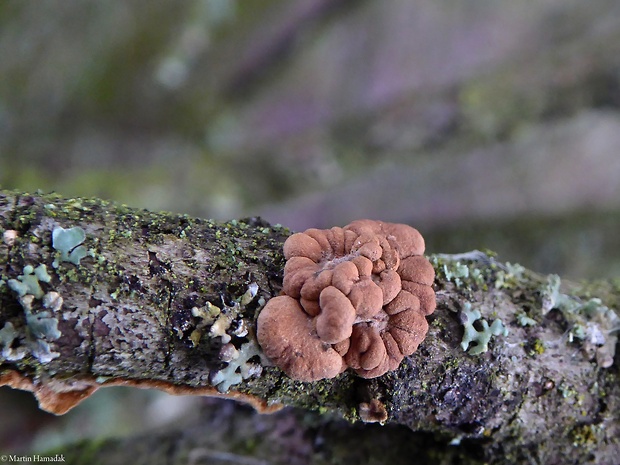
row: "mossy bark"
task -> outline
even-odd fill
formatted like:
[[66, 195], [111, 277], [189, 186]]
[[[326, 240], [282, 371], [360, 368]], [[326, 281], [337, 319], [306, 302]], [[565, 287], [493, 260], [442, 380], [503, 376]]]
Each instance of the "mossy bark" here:
[[[43, 307], [43, 299], [32, 299], [30, 313], [48, 312], [56, 320], [60, 338], [40, 336], [56, 356], [44, 361], [31, 351], [21, 358], [9, 359], [6, 346], [0, 359], [0, 375], [38, 393], [50, 406], [62, 402], [67, 393], [88, 395], [93, 388], [118, 383], [161, 387], [174, 393], [217, 393], [211, 377], [225, 366], [219, 351], [227, 339], [239, 349], [253, 342], [253, 326], [262, 302], [279, 293], [284, 262], [281, 250], [289, 231], [281, 227], [274, 227], [257, 218], [221, 223], [165, 213], [157, 214], [101, 201], [1, 192], [0, 197], [0, 329], [10, 322], [17, 330], [28, 331], [23, 298], [9, 283], [25, 274], [24, 267], [45, 264], [52, 280], [40, 283], [43, 293], [58, 293], [64, 301], [58, 310]], [[264, 408], [277, 403], [325, 413], [336, 413], [353, 422], [360, 419], [360, 404], [376, 400], [387, 409], [387, 425], [401, 425], [437, 439], [437, 454], [447, 442], [467, 448], [469, 460], [492, 463], [612, 463], [620, 452], [620, 389], [618, 363], [601, 363], [601, 342], [588, 332], [595, 326], [608, 339], [616, 328], [607, 325], [620, 296], [620, 286], [612, 281], [587, 285], [561, 283], [556, 277], [540, 276], [515, 265], [503, 264], [483, 253], [430, 256], [436, 268], [437, 311], [429, 318], [430, 332], [416, 353], [406, 359], [396, 371], [375, 379], [361, 379], [348, 372], [333, 379], [312, 383], [295, 382], [271, 365], [233, 386], [227, 395], [241, 394]], [[487, 322], [500, 318], [509, 329], [508, 336], [496, 336], [489, 342], [489, 350], [474, 356], [462, 349], [463, 326], [459, 318], [466, 305], [479, 311]], [[77, 264], [61, 261], [51, 242], [52, 230], [59, 228], [83, 227], [88, 255]], [[196, 309], [215, 308], [227, 319], [223, 331], [218, 331]], [[10, 342], [14, 349], [36, 333], [30, 332]], [[248, 296], [247, 291], [255, 284], [258, 290]]]

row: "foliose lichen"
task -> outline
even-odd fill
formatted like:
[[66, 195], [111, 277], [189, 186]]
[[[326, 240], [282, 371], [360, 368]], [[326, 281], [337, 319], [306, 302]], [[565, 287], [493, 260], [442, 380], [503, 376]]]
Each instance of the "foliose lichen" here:
[[479, 265], [490, 263], [491, 258], [487, 253], [477, 250], [472, 251], [460, 254], [449, 255], [445, 254], [434, 254], [429, 259], [436, 271], [436, 276], [437, 280], [442, 281], [451, 282], [458, 287], [479, 287], [486, 290], [486, 281], [487, 277], [484, 270], [488, 271], [488, 267]]
[[556, 275], [548, 275], [546, 284], [541, 292], [541, 309], [543, 316], [553, 309], [558, 309], [570, 326], [567, 336], [570, 343], [579, 338], [582, 344], [582, 348], [586, 354], [595, 359], [598, 365], [604, 368], [610, 367], [613, 363], [618, 336], [617, 334], [620, 329], [620, 318], [616, 312], [603, 304], [599, 298], [591, 298], [585, 301], [561, 292], [561, 278]]
[[69, 229], [65, 229], [61, 227], [56, 227], [52, 232], [52, 247], [60, 253], [60, 257], [53, 262], [53, 267], [57, 268], [61, 262], [70, 262], [77, 266], [80, 264], [81, 259], [88, 255], [88, 251], [86, 247], [81, 244], [85, 241], [86, 235], [85, 231], [80, 227], [74, 227]]
[[[58, 326], [58, 320], [52, 316], [51, 310], [56, 311], [62, 307], [62, 298], [57, 292], [51, 291], [45, 294], [40, 283], [49, 283], [51, 278], [45, 265], [41, 264], [35, 268], [30, 265], [24, 266], [22, 275], [15, 279], [10, 279], [7, 284], [15, 294], [24, 312], [24, 318], [6, 322], [0, 331], [0, 345], [2, 349], [2, 357], [10, 361], [20, 360], [29, 354], [42, 363], [46, 363], [59, 356], [58, 352], [53, 352], [48, 341], [55, 340], [61, 336]], [[33, 305], [39, 299], [46, 310], [33, 313]]]
[[534, 319], [530, 317], [523, 311], [519, 311], [516, 315], [517, 323], [518, 321], [519, 325], [523, 327], [528, 326], [536, 326], [538, 322]]
[[[462, 349], [473, 355], [478, 355], [488, 351], [488, 345], [492, 337], [501, 335], [508, 336], [508, 330], [503, 324], [501, 320], [497, 318], [490, 326], [486, 319], [481, 319], [481, 312], [477, 309], [472, 309], [471, 303], [465, 302], [460, 313], [460, 320], [464, 327], [464, 334], [461, 343]], [[481, 330], [476, 329], [474, 325], [478, 320]], [[468, 349], [470, 343], [474, 342], [476, 345]]]
[[246, 343], [242, 344], [238, 350], [233, 350], [233, 354], [226, 367], [214, 373], [211, 377], [211, 383], [221, 392], [227, 392], [231, 386], [241, 383], [242, 381], [254, 376], [259, 376], [262, 372], [261, 364], [249, 362], [254, 357], [261, 356], [262, 352], [255, 340], [250, 340]]
[[523, 278], [524, 273], [526, 270], [522, 265], [518, 264], [511, 264], [510, 262], [506, 262], [503, 266], [504, 269], [500, 269], [497, 273], [495, 279], [495, 289], [508, 289], [516, 286]]
[[[216, 338], [221, 345], [219, 357], [224, 366], [210, 374], [210, 382], [221, 392], [226, 392], [232, 387], [251, 377], [260, 375], [262, 371], [262, 365], [258, 360], [267, 362], [256, 340], [250, 324], [242, 316], [245, 308], [255, 300], [259, 290], [257, 283], [251, 283], [243, 294], [233, 301], [232, 305], [223, 304], [221, 308], [208, 301], [203, 307], [193, 307], [191, 312], [193, 316], [200, 320], [190, 335], [190, 339], [195, 347], [199, 345], [202, 338], [206, 333], [212, 339]], [[266, 302], [261, 297], [257, 303], [260, 309]]]
[[44, 293], [39, 283], [42, 282], [49, 283], [51, 280], [51, 276], [49, 275], [45, 264], [41, 264], [35, 268], [31, 265], [26, 265], [23, 269], [23, 274], [16, 279], [10, 279], [8, 282], [9, 287], [20, 297], [29, 294], [34, 295], [35, 298], [39, 299], [43, 297]]
[[461, 279], [465, 279], [469, 277], [469, 267], [459, 261], [455, 262], [450, 269], [445, 263], [442, 267], [444, 274], [446, 280], [454, 282], [456, 286], [461, 286], [462, 282]]
[[568, 297], [560, 292], [561, 280], [559, 276], [555, 274], [550, 274], [547, 278], [547, 282], [541, 291], [542, 313], [544, 316], [551, 310], [556, 307], [563, 306], [567, 303]]
[[203, 307], [193, 307], [191, 311], [193, 317], [199, 318], [199, 321], [195, 328], [190, 335], [190, 339], [195, 347], [198, 345], [207, 327], [211, 326], [215, 323], [216, 319], [221, 313], [221, 309], [208, 301]]
[[19, 340], [20, 335], [11, 322], [6, 322], [0, 331], [0, 344], [3, 348], [1, 353], [3, 358], [8, 361], [13, 361], [22, 359], [26, 354], [26, 348], [21, 345], [14, 347], [15, 340]]

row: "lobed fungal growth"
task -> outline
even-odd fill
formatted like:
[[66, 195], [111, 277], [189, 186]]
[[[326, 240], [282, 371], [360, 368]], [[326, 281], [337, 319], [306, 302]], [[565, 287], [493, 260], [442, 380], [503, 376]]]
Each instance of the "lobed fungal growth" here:
[[284, 244], [284, 255], [287, 261], [284, 269], [283, 294], [268, 301], [258, 318], [257, 337], [265, 355], [292, 378], [304, 381], [313, 381], [336, 376], [348, 367], [364, 378], [377, 377], [397, 368], [404, 357], [412, 354], [427, 334], [428, 324], [425, 317], [435, 310], [435, 294], [432, 287], [435, 274], [432, 265], [424, 256], [424, 240], [418, 231], [406, 225], [359, 219], [342, 228], [336, 227], [327, 230], [311, 229], [291, 235]]

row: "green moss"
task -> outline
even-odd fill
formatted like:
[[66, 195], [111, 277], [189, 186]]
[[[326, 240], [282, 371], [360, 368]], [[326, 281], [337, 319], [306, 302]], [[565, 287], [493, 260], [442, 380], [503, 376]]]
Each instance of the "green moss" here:
[[597, 444], [598, 442], [597, 436], [593, 426], [591, 425], [581, 424], [583, 425], [578, 425], [573, 428], [570, 433], [571, 438], [575, 447], [591, 446]]
[[534, 343], [532, 345], [530, 353], [532, 355], [542, 355], [545, 351], [545, 346], [543, 341], [539, 339], [535, 339]]
[[459, 364], [460, 363], [458, 358], [456, 357], [450, 357], [446, 358], [443, 364], [443, 367], [448, 371], [454, 370], [454, 369], [458, 368]]
[[334, 378], [307, 383], [294, 380], [287, 377], [283, 377], [280, 370], [274, 367], [266, 367], [261, 377], [261, 388], [267, 390], [264, 397], [275, 403], [281, 402], [286, 405], [292, 405], [310, 410], [317, 410], [317, 406], [332, 412], [339, 412], [346, 420], [354, 422], [359, 419], [356, 412], [358, 401], [352, 398], [355, 394], [355, 377], [346, 372]]
[[558, 385], [558, 389], [564, 399], [570, 398], [576, 396], [577, 392], [574, 387], [570, 386], [563, 382]]

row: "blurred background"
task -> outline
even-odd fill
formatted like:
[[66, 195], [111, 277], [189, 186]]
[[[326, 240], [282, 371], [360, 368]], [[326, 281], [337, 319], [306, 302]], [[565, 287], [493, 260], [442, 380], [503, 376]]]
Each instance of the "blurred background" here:
[[[96, 196], [138, 207], [222, 219], [259, 215], [295, 230], [340, 225], [364, 217], [412, 224], [426, 236], [428, 252], [461, 252], [482, 247], [498, 252], [500, 259], [520, 263], [534, 270], [580, 280], [620, 276], [620, 3], [615, 0], [468, 1], [444, 0], [297, 0], [183, 0], [1, 0], [0, 5], [0, 186], [5, 189], [55, 191], [64, 196]], [[118, 429], [119, 419], [132, 431], [167, 420], [166, 414], [205, 401], [118, 389], [104, 390], [60, 420], [36, 411], [29, 394], [0, 389], [0, 409], [16, 420], [0, 425], [0, 448], [48, 447], [70, 438], [125, 432]]]

